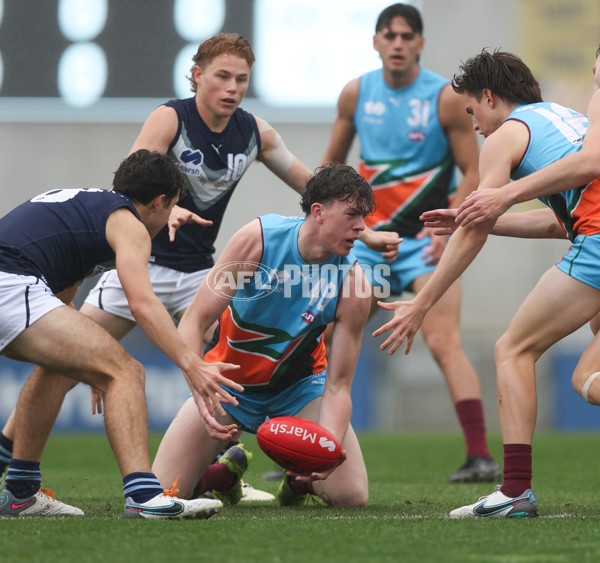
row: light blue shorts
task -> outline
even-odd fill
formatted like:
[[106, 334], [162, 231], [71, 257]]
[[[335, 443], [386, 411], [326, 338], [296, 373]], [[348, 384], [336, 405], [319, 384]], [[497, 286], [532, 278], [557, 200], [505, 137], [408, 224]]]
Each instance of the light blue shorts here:
[[273, 418], [281, 416], [294, 416], [305, 406], [314, 399], [322, 396], [324, 391], [326, 370], [303, 379], [293, 385], [277, 392], [248, 392], [240, 393], [224, 386], [227, 391], [238, 399], [239, 405], [222, 404], [223, 408], [238, 422], [242, 430], [255, 434], [262, 423], [268, 418]]
[[556, 265], [562, 271], [575, 279], [595, 288], [600, 290], [600, 234], [596, 235], [578, 235], [572, 245], [570, 249]]
[[[423, 256], [424, 249], [432, 242], [428, 236], [422, 239], [406, 238], [400, 243], [398, 256], [391, 264], [382, 259], [381, 253], [370, 249], [360, 241], [356, 241], [352, 253], [365, 272], [368, 280], [373, 285], [376, 297], [386, 299], [390, 294], [399, 295], [406, 290], [411, 290], [411, 285], [415, 279], [425, 274], [432, 273], [435, 269], [435, 265], [426, 265]], [[377, 294], [377, 287], [389, 291], [388, 295]], [[388, 267], [386, 271], [381, 269], [382, 265]]]

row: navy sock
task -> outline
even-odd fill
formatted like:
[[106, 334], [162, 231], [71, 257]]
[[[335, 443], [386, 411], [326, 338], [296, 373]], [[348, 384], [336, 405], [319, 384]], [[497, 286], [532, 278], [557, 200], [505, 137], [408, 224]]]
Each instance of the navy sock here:
[[13, 446], [13, 440], [7, 438], [4, 434], [0, 432], [0, 474], [2, 474], [12, 458]]
[[36, 494], [40, 488], [41, 482], [40, 462], [21, 460], [13, 458], [10, 462], [6, 478], [6, 488], [11, 494], [17, 498], [22, 499], [28, 498]]
[[125, 498], [130, 497], [136, 504], [141, 504], [164, 492], [156, 476], [152, 473], [138, 472], [127, 474], [123, 479], [123, 490]]

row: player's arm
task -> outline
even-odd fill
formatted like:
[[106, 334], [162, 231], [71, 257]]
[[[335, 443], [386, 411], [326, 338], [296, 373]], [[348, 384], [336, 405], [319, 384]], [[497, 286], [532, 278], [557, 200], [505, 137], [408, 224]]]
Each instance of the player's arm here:
[[563, 227], [552, 210], [547, 207], [543, 208], [513, 213], [505, 213], [498, 218], [492, 230], [491, 234], [499, 236], [526, 238], [541, 238], [566, 239], [567, 235]]
[[571, 154], [525, 177], [505, 185], [498, 192], [478, 191], [469, 196], [460, 207], [457, 221], [464, 225], [474, 222], [484, 221], [499, 216], [515, 204], [531, 200], [544, 195], [552, 195], [568, 189], [584, 185], [600, 177], [600, 90], [596, 90], [592, 96], [588, 105], [588, 128], [580, 151]]
[[337, 114], [332, 127], [332, 131], [330, 141], [322, 160], [322, 164], [328, 163], [341, 164], [345, 164], [356, 133], [354, 122], [354, 118], [359, 91], [360, 79], [356, 78], [348, 83], [343, 89], [338, 99], [337, 106]]
[[[175, 109], [167, 106], [161, 105], [152, 112], [144, 123], [140, 132], [129, 154], [141, 149], [145, 149], [166, 154], [177, 133], [178, 121]], [[175, 205], [171, 213], [168, 223], [169, 236], [171, 243], [175, 239], [176, 231], [184, 225], [190, 223], [194, 223], [204, 226], [210, 226], [213, 222], [203, 219], [188, 209]]]
[[[523, 238], [545, 238], [562, 239], [566, 238], [566, 232], [554, 213], [549, 207], [513, 213], [505, 213], [498, 218], [490, 234], [500, 236]], [[451, 235], [460, 226], [456, 221], [457, 209], [438, 209], [425, 212], [420, 216], [426, 227], [431, 228], [434, 235], [446, 236]]]
[[262, 233], [260, 222], [257, 218], [236, 232], [226, 244], [215, 265], [201, 284], [191, 303], [186, 310], [179, 324], [178, 331], [191, 346], [198, 355], [203, 355], [203, 346], [205, 334], [219, 318], [234, 296], [237, 290], [237, 282], [244, 283], [253, 283], [253, 277], [261, 260], [263, 250]]
[[293, 189], [300, 194], [304, 193], [306, 183], [312, 174], [310, 170], [296, 157], [290, 152], [278, 132], [268, 123], [260, 118], [255, 117], [258, 125], [261, 139], [261, 150], [257, 157], [258, 160], [262, 162], [276, 175]]
[[[202, 283], [179, 323], [178, 330], [184, 339], [199, 356], [203, 357], [203, 346], [206, 332], [214, 325], [234, 296], [238, 286], [236, 282], [253, 283], [253, 277], [262, 256], [262, 235], [259, 221], [255, 220], [235, 233], [223, 250], [217, 262]], [[211, 437], [224, 441], [230, 441], [238, 430], [237, 424], [223, 425], [205, 408], [204, 403], [199, 403], [199, 410], [206, 429]]]
[[[410, 301], [400, 301], [387, 303], [379, 302], [379, 306], [385, 309], [394, 311], [394, 318], [375, 331], [373, 335], [378, 336], [388, 331], [393, 331], [380, 346], [381, 350], [390, 347], [389, 353], [393, 354], [406, 338], [405, 354], [409, 352], [415, 335], [422, 323], [425, 315], [430, 309], [467, 268], [480, 251], [494, 225], [495, 219], [466, 227], [459, 227], [451, 237], [436, 269], [422, 290]], [[482, 187], [497, 188], [507, 183], [510, 177], [510, 172], [519, 162], [529, 141], [529, 132], [521, 122], [508, 121], [486, 139], [481, 150], [479, 162]]]
[[462, 174], [462, 179], [457, 189], [456, 194], [451, 203], [450, 207], [458, 207], [470, 193], [477, 189], [479, 182], [479, 172], [478, 168], [479, 150], [476, 135], [473, 129], [472, 120], [469, 114], [465, 112], [463, 103], [459, 95], [455, 93], [448, 83], [441, 92], [439, 103], [439, 119], [448, 140], [452, 154], [457, 165]]
[[362, 333], [369, 314], [371, 290], [362, 269], [355, 264], [345, 278], [342, 286], [333, 327], [328, 362], [325, 388], [320, 407], [319, 423], [333, 433], [341, 444], [349, 424], [352, 406], [351, 399], [351, 386], [360, 350]]
[[[133, 316], [142, 329], [155, 344], [177, 365], [181, 368], [193, 394], [197, 400], [203, 400], [210, 411], [214, 412], [215, 406], [224, 415], [220, 402], [236, 403], [235, 399], [221, 388], [221, 384], [230, 385], [239, 390], [243, 388], [223, 376], [219, 372], [236, 367], [229, 364], [208, 364], [198, 357], [177, 331], [171, 316], [154, 293], [148, 274], [147, 266], [150, 255], [151, 245], [150, 237], [145, 227], [128, 209], [119, 208], [109, 216], [106, 226], [106, 237], [115, 254], [116, 269]], [[160, 206], [163, 201], [157, 198]]]
[[129, 154], [141, 149], [145, 149], [166, 154], [171, 143], [174, 139], [177, 131], [178, 123], [177, 115], [175, 109], [167, 106], [161, 105], [150, 114], [143, 125], [131, 149]]

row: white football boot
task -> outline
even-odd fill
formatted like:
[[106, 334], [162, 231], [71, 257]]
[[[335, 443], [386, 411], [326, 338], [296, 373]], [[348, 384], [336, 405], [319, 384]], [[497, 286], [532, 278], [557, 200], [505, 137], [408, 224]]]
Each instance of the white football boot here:
[[42, 488], [34, 495], [24, 499], [19, 499], [13, 496], [11, 492], [5, 489], [0, 495], [0, 517], [18, 517], [41, 516], [84, 516], [83, 511], [76, 507], [64, 503], [58, 500], [53, 497], [54, 492], [47, 489]]
[[476, 503], [458, 508], [450, 512], [450, 519], [466, 518], [507, 517], [512, 518], [533, 517], [537, 517], [537, 504], [534, 493], [532, 489], [528, 489], [519, 496], [514, 498], [504, 495], [501, 491], [501, 485], [497, 485], [495, 492], [480, 498]]

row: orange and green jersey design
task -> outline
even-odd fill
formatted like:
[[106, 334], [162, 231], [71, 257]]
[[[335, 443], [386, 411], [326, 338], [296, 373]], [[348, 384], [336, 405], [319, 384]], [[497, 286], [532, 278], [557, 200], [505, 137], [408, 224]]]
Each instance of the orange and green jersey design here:
[[298, 250], [298, 232], [305, 219], [272, 214], [260, 217], [263, 239], [263, 254], [254, 280], [241, 285], [220, 318], [218, 340], [216, 344], [205, 356], [206, 360], [228, 362], [240, 365], [240, 369], [227, 372], [227, 377], [243, 385], [246, 392], [277, 391], [326, 369], [325, 350], [322, 334], [326, 326], [335, 319], [335, 314], [344, 278], [356, 261], [352, 255], [344, 257], [334, 255], [324, 263], [312, 264], [305, 263]]
[[[585, 115], [552, 102], [540, 102], [535, 104], [519, 105], [514, 109], [507, 119], [520, 121], [529, 128], [530, 136], [529, 144], [519, 164], [511, 173], [511, 179], [516, 180], [534, 172], [568, 155], [580, 150], [588, 128], [588, 120]], [[569, 239], [573, 242], [577, 235], [593, 235], [600, 234], [600, 178], [588, 184], [564, 191], [554, 195], [539, 197], [540, 201], [552, 209], [561, 223]]]
[[362, 75], [354, 118], [354, 124], [360, 141], [361, 153], [359, 172], [371, 185], [375, 193], [376, 209], [375, 214], [367, 218], [367, 225], [373, 229], [395, 231], [405, 237], [414, 237], [423, 227], [419, 217], [426, 210], [448, 207], [450, 194], [455, 190], [455, 164], [447, 137], [439, 121], [438, 108], [441, 93], [448, 83], [446, 79], [421, 66], [417, 78], [408, 86], [398, 89], [391, 89], [384, 80], [382, 68]]
[[413, 237], [424, 227], [419, 219], [422, 213], [430, 209], [447, 208], [449, 203], [448, 188], [454, 173], [454, 160], [448, 157], [428, 170], [422, 170], [410, 175], [397, 175], [396, 171], [403, 166], [404, 161], [380, 162], [370, 162], [360, 161], [359, 172], [370, 184], [374, 190], [376, 205], [375, 212], [365, 218], [366, 225], [375, 230], [397, 231], [401, 236]]

